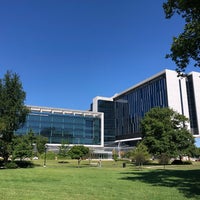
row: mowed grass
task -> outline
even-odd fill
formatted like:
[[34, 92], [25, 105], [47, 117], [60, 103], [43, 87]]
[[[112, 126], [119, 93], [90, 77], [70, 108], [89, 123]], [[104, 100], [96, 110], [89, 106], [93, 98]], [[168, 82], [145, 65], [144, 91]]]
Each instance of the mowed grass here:
[[122, 163], [115, 163], [111, 161], [102, 161], [102, 167], [91, 167], [88, 165], [88, 161], [82, 161], [79, 169], [75, 161], [69, 161], [66, 163], [58, 163], [58, 161], [47, 161], [47, 166], [45, 169], [42, 165], [42, 161], [35, 161], [38, 166], [34, 168], [24, 169], [0, 169], [0, 199], [3, 200], [53, 200], [59, 199], [60, 200], [124, 200], [181, 200], [188, 199], [195, 200], [200, 199], [200, 163], [195, 163], [189, 166], [168, 166], [164, 170], [162, 166], [153, 166], [145, 167], [141, 170], [138, 169], [131, 164], [127, 164], [126, 168], [122, 168]]

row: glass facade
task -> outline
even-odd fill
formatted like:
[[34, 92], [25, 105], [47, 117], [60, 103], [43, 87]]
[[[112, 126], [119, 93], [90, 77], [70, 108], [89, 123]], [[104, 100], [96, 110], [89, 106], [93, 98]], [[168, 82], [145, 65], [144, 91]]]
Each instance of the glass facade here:
[[115, 110], [114, 112], [115, 106], [113, 105], [115, 105], [113, 101], [102, 100], [98, 100], [98, 111], [104, 113], [104, 142], [110, 142], [115, 140]]
[[194, 92], [194, 88], [193, 84], [192, 75], [189, 75], [187, 78], [187, 83], [186, 81], [187, 86], [188, 102], [189, 109], [190, 123], [191, 131], [193, 135], [198, 134], [198, 129], [197, 116], [195, 102]]
[[85, 113], [75, 112], [70, 113], [60, 112], [56, 113], [56, 110], [52, 111], [39, 111], [34, 109], [28, 114], [25, 125], [21, 129], [17, 130], [16, 134], [27, 134], [31, 130], [37, 135], [41, 135], [48, 138], [48, 143], [53, 144], [58, 144], [64, 141], [73, 144], [97, 145], [101, 145], [101, 116], [90, 113], [84, 112]]
[[145, 82], [145, 83], [126, 92], [114, 98], [115, 106], [116, 134], [116, 139], [123, 139], [140, 136], [140, 121], [149, 110], [154, 107], [168, 107], [167, 94], [166, 77], [164, 73], [158, 77], [149, 81]]

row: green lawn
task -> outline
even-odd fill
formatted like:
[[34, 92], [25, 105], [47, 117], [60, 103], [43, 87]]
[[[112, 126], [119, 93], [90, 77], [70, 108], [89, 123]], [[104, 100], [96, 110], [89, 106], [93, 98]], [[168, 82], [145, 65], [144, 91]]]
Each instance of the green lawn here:
[[62, 200], [115, 200], [181, 200], [188, 199], [195, 200], [200, 199], [200, 163], [195, 163], [189, 166], [169, 166], [165, 169], [161, 166], [150, 166], [140, 170], [129, 164], [127, 164], [126, 168], [122, 168], [122, 163], [115, 164], [114, 162], [110, 162], [102, 161], [102, 168], [96, 167], [89, 167], [88, 162], [83, 160], [79, 169], [73, 161], [61, 164], [56, 161], [47, 161], [47, 166], [45, 169], [42, 165], [42, 161], [35, 161], [38, 165], [37, 167], [26, 169], [0, 169], [0, 199], [3, 200], [41, 200], [53, 200], [57, 199]]

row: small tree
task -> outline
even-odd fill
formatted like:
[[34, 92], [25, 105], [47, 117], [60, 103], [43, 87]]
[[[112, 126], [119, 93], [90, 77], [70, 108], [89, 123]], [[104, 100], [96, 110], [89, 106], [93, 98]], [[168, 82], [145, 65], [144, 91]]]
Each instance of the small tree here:
[[73, 159], [77, 159], [78, 161], [78, 167], [80, 164], [81, 159], [85, 158], [89, 153], [89, 148], [81, 145], [77, 145], [79, 146], [74, 146], [68, 151], [68, 155]]
[[159, 158], [159, 164], [164, 165], [164, 169], [165, 168], [165, 164], [166, 165], [169, 163], [170, 159], [170, 158], [166, 153], [162, 153]]
[[89, 163], [90, 165], [92, 158], [93, 160], [94, 153], [94, 149], [93, 148], [89, 148], [89, 155], [88, 153], [89, 157]]
[[43, 154], [44, 153], [44, 149], [45, 145], [48, 141], [48, 139], [46, 137], [39, 135], [37, 136], [36, 137], [36, 144], [37, 150], [39, 154]]
[[69, 148], [69, 143], [67, 142], [63, 142], [63, 140], [60, 147], [59, 145], [59, 151], [58, 155], [62, 158], [66, 158], [68, 154]]
[[115, 162], [119, 161], [118, 160], [118, 156], [119, 157], [117, 152], [114, 148], [112, 151], [112, 157]]
[[133, 149], [131, 155], [132, 160], [134, 160], [137, 166], [142, 167], [143, 164], [149, 159], [150, 155], [149, 155], [147, 147], [143, 144], [142, 143], [141, 141], [136, 147], [136, 148]]

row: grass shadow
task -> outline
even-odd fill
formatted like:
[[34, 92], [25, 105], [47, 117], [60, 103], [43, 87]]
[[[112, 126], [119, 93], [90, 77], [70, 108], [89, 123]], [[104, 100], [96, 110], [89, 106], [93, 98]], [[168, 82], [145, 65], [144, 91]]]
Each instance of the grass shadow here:
[[200, 198], [200, 169], [190, 170], [166, 170], [158, 169], [160, 170], [142, 171], [136, 171], [128, 173], [123, 173], [127, 175], [121, 179], [125, 180], [134, 181], [138, 180], [152, 185], [155, 186], [171, 187], [175, 187], [188, 198], [196, 197]]

